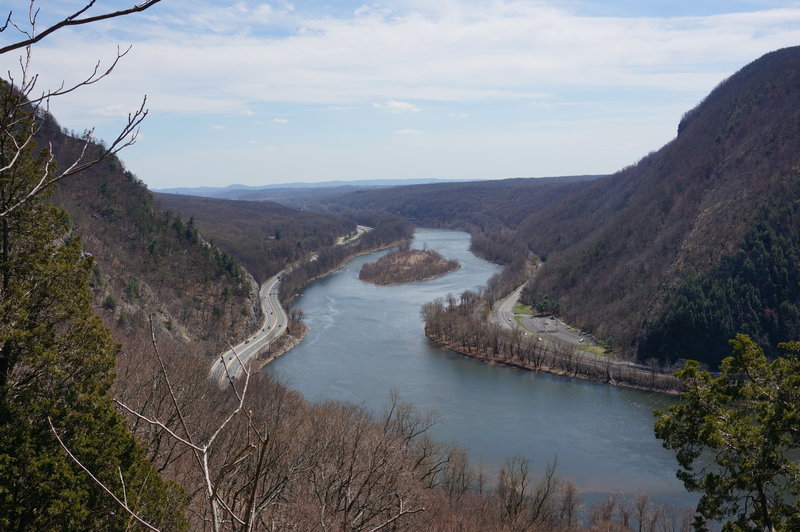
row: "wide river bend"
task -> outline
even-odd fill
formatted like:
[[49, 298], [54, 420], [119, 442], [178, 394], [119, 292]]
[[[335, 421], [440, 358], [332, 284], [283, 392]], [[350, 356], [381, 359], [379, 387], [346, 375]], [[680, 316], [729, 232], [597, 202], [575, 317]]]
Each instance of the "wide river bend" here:
[[357, 257], [338, 272], [312, 283], [293, 305], [305, 313], [309, 332], [299, 345], [266, 368], [310, 400], [338, 400], [362, 404], [378, 413], [387, 403], [391, 388], [398, 391], [402, 400], [410, 401], [423, 411], [432, 410], [440, 416], [432, 434], [441, 441], [456, 442], [467, 449], [473, 462], [483, 464], [491, 470], [499, 467], [505, 458], [519, 453], [531, 459], [537, 472], [557, 454], [559, 475], [576, 483], [589, 503], [604, 493], [647, 491], [655, 501], [679, 505], [693, 505], [697, 498], [686, 493], [675, 476], [676, 464], [673, 455], [663, 449], [653, 434], [653, 409], [666, 407], [672, 399], [662, 395], [486, 365], [436, 347], [424, 336], [420, 305], [451, 293], [457, 297], [462, 291], [483, 285], [500, 268], [469, 253], [469, 234], [449, 230], [418, 228], [412, 247], [427, 247], [461, 263], [461, 269], [436, 279], [403, 285], [377, 286], [357, 280], [362, 263], [374, 261], [385, 251]]

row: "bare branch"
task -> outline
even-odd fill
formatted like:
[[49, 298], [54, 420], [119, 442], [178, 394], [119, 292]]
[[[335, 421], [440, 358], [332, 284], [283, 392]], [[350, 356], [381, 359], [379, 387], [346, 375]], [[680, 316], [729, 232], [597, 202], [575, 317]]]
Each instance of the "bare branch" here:
[[[67, 169], [51, 176], [49, 172], [55, 157], [51, 144], [48, 149], [49, 153], [48, 163], [44, 166], [45, 171], [37, 184], [32, 188], [23, 197], [0, 213], [0, 219], [7, 216], [34, 197], [48, 189], [52, 185], [65, 178], [79, 173], [95, 165], [125, 148], [134, 144], [139, 134], [139, 126], [149, 113], [145, 108], [146, 96], [137, 111], [128, 115], [127, 123], [114, 141], [99, 155], [89, 160], [84, 160], [87, 152], [92, 143], [92, 131], [88, 134], [81, 149], [80, 154]], [[10, 166], [0, 169], [0, 171], [5, 170], [13, 164], [22, 148], [19, 148]], [[32, 135], [24, 140], [26, 145], [31, 139]]]
[[401, 498], [400, 503], [400, 508], [398, 514], [397, 514], [381, 524], [373, 528], [372, 528], [370, 532], [376, 532], [384, 528], [392, 523], [401, 517], [405, 515], [409, 515], [414, 514], [425, 511], [425, 508], [423, 507], [411, 510], [403, 510], [403, 502]]
[[164, 423], [156, 419], [150, 418], [131, 408], [126, 404], [114, 398], [114, 402], [120, 407], [132, 415], [149, 424], [158, 427], [163, 430], [178, 441], [197, 452], [205, 452], [207, 448], [196, 445], [184, 438], [180, 436], [171, 429]]
[[126, 506], [127, 506], [128, 502], [124, 479], [122, 473], [121, 469], [119, 466], [117, 467], [118, 471], [119, 477], [123, 492], [123, 500]]
[[0, 33], [1, 32], [5, 31], [11, 21], [12, 11], [9, 11], [6, 21], [0, 29]]
[[[122, 16], [143, 11], [162, 1], [160, 0], [146, 0], [127, 9], [117, 11], [89, 17], [80, 18], [84, 13], [94, 5], [95, 0], [91, 0], [83, 7], [76, 12], [57, 23], [49, 27], [37, 34], [28, 34], [28, 38], [1, 48], [0, 49], [0, 54], [26, 47], [38, 42], [53, 33], [65, 27], [72, 26], [81, 25]], [[11, 13], [10, 13], [4, 29], [10, 22], [13, 26], [11, 19]], [[35, 22], [35, 14], [32, 14], [32, 22]]]
[[[110, 65], [102, 73], [98, 73], [100, 70], [101, 61], [97, 61], [94, 66], [91, 73], [82, 80], [65, 89], [64, 81], [58, 89], [45, 92], [41, 96], [34, 98], [29, 98], [28, 103], [35, 105], [43, 101], [49, 101], [50, 98], [64, 95], [72, 92], [84, 86], [92, 85], [103, 79], [111, 74], [118, 64], [120, 60], [128, 54], [132, 48], [131, 44], [125, 51], [121, 52], [118, 46], [116, 56]], [[31, 89], [36, 80], [32, 79]]]

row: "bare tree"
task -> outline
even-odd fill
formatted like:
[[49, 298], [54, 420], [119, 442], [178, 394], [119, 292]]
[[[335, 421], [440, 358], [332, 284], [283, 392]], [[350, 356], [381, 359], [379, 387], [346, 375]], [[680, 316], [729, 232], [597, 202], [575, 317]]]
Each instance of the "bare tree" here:
[[[244, 376], [238, 379], [228, 373], [229, 394], [214, 399], [225, 411], [205, 414], [192, 419], [187, 412], [186, 395], [170, 370], [159, 349], [151, 319], [151, 342], [158, 375], [151, 385], [154, 390], [159, 387], [162, 393], [144, 393], [144, 402], [134, 406], [115, 398], [117, 405], [137, 423], [151, 428], [152, 439], [158, 440], [158, 447], [168, 451], [167, 467], [182, 458], [182, 467], [186, 469], [181, 479], [193, 499], [198, 493], [204, 504], [191, 506], [189, 510], [202, 525], [216, 531], [233, 529], [247, 531], [257, 528], [261, 512], [277, 498], [290, 479], [286, 472], [301, 469], [302, 461], [275, 467], [277, 461], [282, 459], [286, 449], [275, 445], [276, 424], [283, 418], [274, 412], [284, 398], [270, 397], [270, 410], [263, 415], [254, 414], [252, 408], [246, 408], [251, 384], [251, 373], [248, 365], [242, 364]], [[101, 482], [62, 444], [68, 455], [126, 511], [147, 528], [156, 530], [128, 508], [123, 490], [121, 494]], [[279, 478], [269, 478], [269, 471], [281, 471]], [[155, 407], [164, 417], [156, 417], [149, 413]], [[206, 427], [200, 420], [209, 418], [215, 420]], [[199, 386], [208, 385], [203, 380]]]
[[[67, 27], [87, 24], [144, 11], [162, 0], [147, 0], [125, 9], [97, 14], [90, 14], [96, 0], [89, 0], [73, 13], [58, 22], [40, 30], [37, 23], [40, 13], [35, 0], [31, 1], [25, 16], [20, 17], [10, 10], [0, 28], [0, 33], [16, 32], [18, 40], [0, 48], [0, 55], [20, 50], [19, 72], [5, 72], [7, 80], [0, 80], [0, 141], [10, 147], [8, 161], [0, 170], [0, 174], [8, 172], [17, 165], [24, 150], [30, 146], [49, 114], [50, 99], [68, 94], [98, 82], [109, 75], [131, 48], [118, 49], [115, 58], [105, 68], [98, 60], [88, 74], [76, 81], [68, 84], [65, 80], [56, 88], [41, 89], [37, 87], [40, 76], [31, 69], [32, 46], [55, 32]], [[145, 96], [139, 108], [129, 114], [125, 123], [116, 138], [103, 147], [93, 142], [93, 130], [88, 130], [81, 139], [82, 144], [77, 154], [57, 172], [53, 163], [56, 157], [51, 143], [47, 148], [47, 162], [32, 185], [4, 198], [0, 204], [0, 218], [6, 217], [31, 198], [41, 193], [60, 180], [80, 172], [135, 143], [141, 123], [147, 115]], [[31, 113], [39, 119], [30, 121]]]

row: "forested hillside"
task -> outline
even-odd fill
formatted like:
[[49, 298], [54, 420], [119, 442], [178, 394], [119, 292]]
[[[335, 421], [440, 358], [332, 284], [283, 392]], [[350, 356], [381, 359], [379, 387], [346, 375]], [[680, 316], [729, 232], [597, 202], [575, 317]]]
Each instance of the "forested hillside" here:
[[799, 337], [800, 293], [797, 280], [797, 201], [800, 197], [800, 47], [769, 53], [719, 85], [703, 102], [683, 116], [675, 140], [616, 174], [601, 178], [529, 179], [411, 186], [359, 192], [318, 202], [324, 208], [377, 210], [399, 214], [418, 223], [467, 229], [472, 233], [474, 250], [490, 259], [513, 265], [516, 272], [522, 272], [521, 260], [537, 256], [543, 261], [531, 289], [557, 304], [565, 319], [607, 341], [617, 352], [644, 360], [652, 357], [666, 363], [690, 357], [716, 365], [728, 352], [727, 341], [738, 331], [748, 332], [771, 352], [781, 340]]
[[199, 228], [206, 239], [232, 255], [260, 282], [275, 274], [288, 264], [315, 250], [335, 244], [338, 237], [354, 232], [356, 224], [353, 220], [334, 215], [295, 210], [269, 201], [241, 201], [169, 194], [156, 194], [160, 206], [189, 220]]
[[[77, 176], [61, 180], [52, 201], [68, 211], [73, 232], [82, 238], [83, 249], [95, 258], [95, 269], [91, 285], [95, 307], [118, 340], [140, 338], [149, 328], [149, 318], [177, 346], [184, 346], [197, 355], [213, 355], [257, 325], [258, 304], [256, 286], [251, 276], [227, 253], [204, 243], [197, 227], [188, 220], [159, 210], [146, 186], [113, 155]], [[77, 156], [84, 142], [63, 132], [52, 117], [48, 115], [39, 136], [40, 144], [52, 143], [58, 164], [64, 165]], [[90, 146], [90, 151], [98, 152], [102, 146]]]
[[622, 352], [667, 360], [692, 357], [715, 365], [728, 351], [727, 341], [736, 331], [746, 331], [773, 349], [777, 340], [797, 337], [798, 292], [795, 268], [788, 267], [796, 253], [796, 202], [800, 193], [800, 47], [769, 53], [725, 81], [681, 121], [677, 138], [656, 153], [610, 177], [597, 181], [573, 196], [525, 219], [518, 231], [519, 246], [525, 246], [546, 261], [535, 282], [537, 289], [557, 299], [568, 320], [610, 340]]
[[391, 213], [403, 216], [419, 225], [441, 226], [468, 230], [472, 235], [472, 245], [474, 250], [489, 259], [508, 263], [526, 254], [525, 250], [512, 245], [514, 231], [518, 224], [530, 214], [566, 197], [583, 188], [598, 176], [573, 176], [575, 177], [509, 179], [496, 181], [447, 183], [415, 185], [360, 191], [338, 197], [323, 198], [309, 204], [315, 207], [342, 212], [350, 210]]

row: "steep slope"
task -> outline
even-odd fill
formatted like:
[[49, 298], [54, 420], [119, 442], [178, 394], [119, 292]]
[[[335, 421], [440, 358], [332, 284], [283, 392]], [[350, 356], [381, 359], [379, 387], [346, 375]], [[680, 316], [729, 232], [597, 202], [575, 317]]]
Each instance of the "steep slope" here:
[[[196, 228], [188, 227], [185, 221], [159, 210], [147, 188], [114, 156], [76, 176], [63, 180], [51, 200], [68, 211], [74, 232], [81, 236], [84, 250], [95, 257], [95, 273], [92, 285], [95, 309], [118, 340], [130, 346], [148, 336], [150, 318], [171, 344], [168, 348], [190, 351], [196, 356], [213, 355], [257, 325], [259, 312], [256, 285], [252, 277], [225, 253], [204, 243]], [[59, 164], [63, 165], [77, 155], [82, 142], [62, 132], [52, 117], [48, 117], [38, 139], [39, 143], [52, 143]], [[89, 151], [98, 151], [94, 145]]]
[[[688, 300], [710, 298], [715, 284], [701, 280], [709, 276], [736, 276], [736, 269], [725, 261], [749, 251], [744, 239], [757, 224], [767, 223], [779, 238], [789, 238], [785, 246], [789, 252], [797, 232], [796, 204], [800, 191], [800, 46], [773, 52], [752, 63], [716, 88], [703, 102], [684, 116], [676, 139], [635, 165], [594, 183], [565, 200], [527, 218], [517, 232], [518, 243], [546, 260], [534, 283], [537, 289], [558, 299], [565, 317], [609, 340], [620, 350], [643, 358], [654, 357], [670, 360], [685, 357], [700, 358], [714, 365], [727, 351], [726, 337], [740, 329], [752, 333], [769, 346], [782, 337], [800, 334], [787, 315], [797, 313], [798, 289], [792, 275], [780, 281], [786, 285], [778, 298], [750, 294], [755, 306], [748, 321], [734, 312], [698, 318], [692, 333], [713, 336], [709, 341], [693, 342], [691, 334], [680, 342], [672, 342], [679, 328], [686, 326], [686, 315], [665, 321], [665, 316], [688, 304], [686, 282], [694, 283], [695, 292]], [[775, 318], [784, 325], [782, 334], [771, 336], [752, 323], [753, 313], [781, 314]], [[760, 293], [759, 281], [751, 276], [751, 280], [729, 290], [728, 300], [735, 300], [754, 290]], [[775, 212], [783, 213], [784, 224], [774, 223]], [[669, 296], [677, 290], [684, 294], [684, 301]], [[767, 252], [760, 259], [770, 261], [776, 259]], [[710, 323], [716, 320], [728, 320], [722, 324]]]

